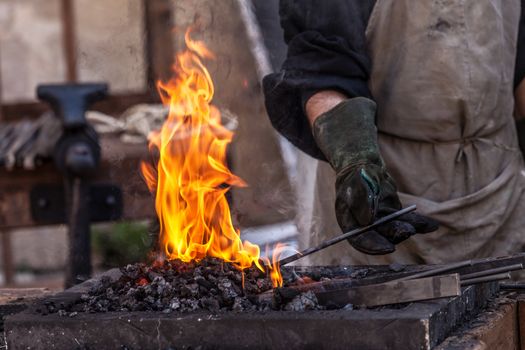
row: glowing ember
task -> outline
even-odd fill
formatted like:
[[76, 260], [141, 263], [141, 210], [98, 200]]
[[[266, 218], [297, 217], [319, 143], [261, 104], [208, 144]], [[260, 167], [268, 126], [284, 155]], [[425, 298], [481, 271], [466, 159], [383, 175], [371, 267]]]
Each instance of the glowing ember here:
[[[238, 230], [233, 226], [229, 206], [225, 195], [231, 186], [246, 186], [242, 180], [230, 172], [226, 164], [226, 150], [234, 134], [221, 124], [221, 116], [219, 110], [211, 104], [214, 92], [214, 86], [208, 71], [201, 60], [207, 58], [213, 58], [213, 54], [208, 50], [202, 42], [192, 40], [187, 30], [185, 40], [188, 50], [177, 55], [173, 68], [174, 76], [169, 82], [158, 82], [158, 89], [164, 104], [169, 106], [169, 115], [161, 130], [150, 135], [150, 150], [161, 155], [155, 167], [143, 162], [141, 169], [150, 190], [156, 194], [156, 209], [160, 223], [160, 246], [168, 259], [179, 259], [185, 262], [202, 259], [207, 256], [219, 258], [234, 265], [240, 269], [245, 269], [255, 264], [259, 269], [265, 271], [260, 261], [260, 247], [247, 241], [242, 242]], [[282, 278], [274, 255], [270, 269], [273, 286], [282, 286]], [[283, 247], [279, 247], [275, 251], [278, 255]], [[269, 263], [269, 259], [263, 258]]]

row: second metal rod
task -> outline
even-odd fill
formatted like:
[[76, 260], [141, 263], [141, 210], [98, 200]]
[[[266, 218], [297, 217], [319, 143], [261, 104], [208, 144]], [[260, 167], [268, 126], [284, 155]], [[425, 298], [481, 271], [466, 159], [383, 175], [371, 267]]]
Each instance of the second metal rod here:
[[408, 207], [386, 216], [378, 220], [370, 225], [353, 230], [325, 241], [316, 247], [312, 247], [304, 250], [281, 260], [277, 262], [281, 266], [292, 262], [314, 253], [347, 239], [361, 234], [379, 226], [395, 219], [403, 215], [416, 210], [418, 206], [413, 205]]

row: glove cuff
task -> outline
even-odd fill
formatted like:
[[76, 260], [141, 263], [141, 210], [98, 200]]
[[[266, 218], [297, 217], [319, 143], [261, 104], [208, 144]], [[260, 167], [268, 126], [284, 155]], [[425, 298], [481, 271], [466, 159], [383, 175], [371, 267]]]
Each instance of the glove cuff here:
[[354, 167], [359, 164], [372, 164], [383, 167], [384, 165], [379, 153], [377, 138], [377, 129], [375, 125], [376, 106], [375, 102], [369, 99], [361, 97], [357, 97], [342, 102], [327, 112], [318, 117], [313, 124], [313, 134], [318, 146], [334, 169], [339, 173]]

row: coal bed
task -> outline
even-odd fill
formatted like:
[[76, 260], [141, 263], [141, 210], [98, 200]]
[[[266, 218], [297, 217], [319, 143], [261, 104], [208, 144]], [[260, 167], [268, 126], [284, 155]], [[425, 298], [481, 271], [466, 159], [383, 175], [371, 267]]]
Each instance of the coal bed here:
[[385, 276], [394, 278], [396, 266], [372, 269], [367, 267], [337, 268], [331, 267], [294, 268], [284, 267], [282, 271], [283, 284], [281, 288], [272, 289], [272, 283], [267, 273], [254, 266], [242, 271], [230, 263], [226, 263], [219, 259], [209, 257], [197, 262], [183, 262], [179, 260], [157, 261], [152, 264], [132, 264], [120, 269], [113, 278], [108, 274], [97, 279], [95, 284], [73, 304], [57, 304], [51, 301], [45, 303], [43, 308], [36, 309], [42, 314], [55, 313], [65, 316], [85, 312], [95, 313], [100, 312], [155, 311], [166, 313], [176, 312], [184, 313], [202, 310], [214, 312], [270, 311], [268, 310], [295, 311], [320, 310], [341, 308], [352, 309], [360, 306], [348, 304], [336, 306], [332, 305], [321, 305], [317, 299], [316, 294], [308, 287], [319, 283], [334, 282], [350, 278], [355, 286], [364, 283], [372, 283]]
[[[151, 265], [139, 264], [129, 265], [121, 269], [119, 279], [112, 279], [108, 276], [102, 276], [92, 288], [75, 303], [66, 306], [48, 302], [40, 311], [45, 314], [56, 312], [65, 315], [81, 312], [96, 312], [159, 311], [165, 313], [177, 312], [182, 313], [204, 310], [212, 312], [285, 310], [291, 311], [322, 310], [323, 306], [319, 305], [313, 292], [298, 293], [290, 299], [272, 300], [261, 300], [255, 296], [272, 289], [272, 283], [266, 273], [255, 267], [241, 271], [233, 265], [214, 258], [207, 258], [201, 261], [185, 263], [178, 260], [157, 262]], [[299, 275], [291, 268], [284, 272], [285, 286], [329, 279], [334, 278], [334, 272], [328, 269], [318, 269], [312, 272]]]
[[[277, 289], [271, 290], [271, 283], [265, 274], [254, 268], [245, 271], [244, 275], [233, 266], [213, 259], [206, 259], [198, 263], [163, 262], [151, 265], [136, 264], [113, 270], [34, 304], [21, 313], [7, 317], [4, 326], [9, 349], [246, 349], [345, 349], [350, 344], [359, 349], [398, 348], [408, 349], [430, 349], [439, 343], [456, 328], [478, 313], [497, 292], [497, 283], [493, 282], [464, 288], [461, 296], [457, 297], [371, 308], [349, 305], [335, 310], [319, 304], [312, 292], [281, 295]], [[382, 266], [364, 266], [360, 267], [282, 267], [285, 291], [291, 287], [350, 277], [358, 281], [371, 281], [413, 273], [422, 267]], [[274, 295], [268, 300], [260, 295]]]

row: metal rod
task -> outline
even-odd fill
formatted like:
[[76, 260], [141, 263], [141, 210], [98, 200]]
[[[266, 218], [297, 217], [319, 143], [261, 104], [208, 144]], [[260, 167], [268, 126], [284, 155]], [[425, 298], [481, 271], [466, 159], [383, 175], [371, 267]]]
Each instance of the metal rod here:
[[84, 180], [77, 177], [69, 178], [66, 179], [66, 200], [68, 211], [68, 226], [69, 248], [68, 262], [66, 268], [66, 274], [65, 287], [68, 288], [85, 281], [90, 277], [92, 271], [91, 262], [90, 227], [89, 204], [89, 184]]
[[397, 279], [395, 281], [401, 281], [433, 276], [443, 273], [447, 272], [468, 266], [472, 266], [474, 261], [470, 260], [464, 261], [450, 264], [448, 264], [445, 266], [428, 270], [418, 273]]
[[372, 224], [364, 227], [358, 228], [333, 238], [325, 241], [316, 247], [312, 247], [280, 260], [278, 262], [279, 265], [282, 266], [317, 252], [338, 243], [347, 239], [361, 234], [379, 226], [395, 219], [403, 215], [416, 210], [417, 209], [416, 205], [413, 205], [396, 212], [386, 216], [378, 220]]
[[525, 290], [525, 283], [501, 283], [500, 285], [500, 289], [507, 290]]
[[470, 267], [475, 268], [484, 264], [490, 264], [508, 261], [510, 262], [514, 262], [515, 264], [489, 268], [485, 270], [471, 273], [462, 276], [463, 278], [468, 277], [467, 279], [489, 275], [493, 275], [500, 272], [507, 272], [517, 270], [523, 268], [524, 263], [520, 263], [516, 264], [517, 261], [521, 261], [525, 260], [525, 254], [521, 253], [519, 254], [507, 257], [493, 258], [487, 258], [474, 260], [470, 260], [438, 266], [437, 268], [431, 268], [421, 272], [399, 278], [394, 280], [406, 280], [431, 276], [442, 273], [461, 269], [465, 267]]
[[462, 285], [460, 286], [465, 286], [482, 283], [496, 281], [509, 279], [511, 278], [510, 273], [502, 273], [504, 274], [499, 274], [469, 279], [465, 280], [461, 280], [460, 284]]
[[514, 264], [514, 265], [499, 267], [500, 268], [495, 268], [482, 271], [463, 275], [460, 277], [464, 280], [466, 280], [479, 277], [491, 275], [519, 270], [523, 269], [523, 264]]

